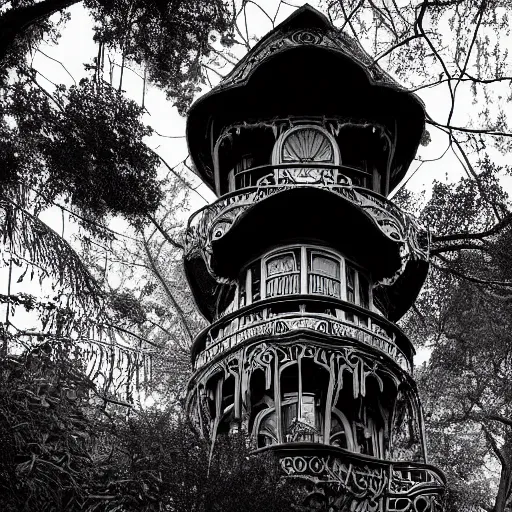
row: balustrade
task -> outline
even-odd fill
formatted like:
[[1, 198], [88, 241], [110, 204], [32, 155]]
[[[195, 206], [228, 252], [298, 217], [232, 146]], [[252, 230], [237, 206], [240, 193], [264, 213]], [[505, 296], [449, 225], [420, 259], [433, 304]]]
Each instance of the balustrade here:
[[300, 293], [300, 287], [299, 272], [267, 278], [266, 285], [266, 296], [269, 297], [296, 294]]
[[284, 299], [267, 299], [260, 302], [243, 308], [217, 321], [198, 338], [193, 349], [193, 360], [194, 368], [198, 368], [249, 339], [262, 336], [273, 336], [296, 330], [310, 330], [336, 337], [350, 338], [375, 348], [390, 358], [408, 373], [412, 373], [412, 364], [413, 350], [406, 338], [396, 326], [374, 313], [342, 300], [331, 299], [322, 301], [325, 314], [307, 310], [314, 304], [318, 311], [318, 304], [299, 297]]
[[[419, 228], [413, 218], [404, 213], [386, 198], [367, 188], [355, 185], [358, 181], [353, 179], [357, 176], [365, 177], [368, 173], [350, 167], [333, 165], [308, 163], [300, 167], [295, 164], [267, 165], [250, 169], [244, 172], [243, 176], [254, 177], [245, 179], [244, 187], [224, 195], [219, 200], [199, 210], [190, 218], [186, 240], [187, 252], [200, 246], [204, 250], [213, 240], [222, 236], [229, 228], [238, 216], [261, 200], [284, 189], [311, 186], [329, 190], [361, 208], [372, 217], [381, 230], [392, 240], [402, 242], [407, 241], [419, 258], [427, 258], [425, 251], [418, 239]], [[316, 174], [314, 179], [304, 173], [305, 168]], [[213, 229], [218, 223], [219, 229]]]
[[[334, 484], [332, 498], [329, 493], [329, 489], [322, 488], [327, 504], [330, 499], [335, 500], [340, 488], [345, 492], [350, 501], [346, 504], [352, 510], [359, 510], [363, 512], [382, 510], [389, 512], [440, 512], [442, 508], [442, 496], [446, 482], [442, 473], [432, 466], [420, 463], [398, 463], [375, 459], [351, 453], [341, 449], [333, 450], [326, 447], [312, 446], [309, 451], [307, 447], [296, 448], [282, 445], [269, 448], [278, 452], [282, 469], [286, 475], [311, 480], [313, 491], [315, 486], [325, 483]], [[269, 450], [264, 448], [260, 451]]]
[[296, 164], [298, 163], [258, 166], [242, 171], [235, 176], [235, 189], [238, 190], [255, 186], [260, 187], [294, 185], [348, 186], [353, 185], [366, 185], [371, 180], [371, 174], [365, 171], [353, 167], [328, 164], [324, 163], [320, 164], [312, 162], [304, 164]]
[[341, 298], [341, 285], [339, 279], [331, 278], [325, 276], [320, 274], [309, 272], [309, 292], [313, 294], [318, 294], [327, 296]]

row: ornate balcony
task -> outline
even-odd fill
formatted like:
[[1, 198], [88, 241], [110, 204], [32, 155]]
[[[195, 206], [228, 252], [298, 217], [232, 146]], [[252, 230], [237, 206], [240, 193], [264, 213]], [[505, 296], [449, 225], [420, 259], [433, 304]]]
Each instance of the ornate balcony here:
[[326, 164], [310, 163], [304, 164], [293, 164], [267, 165], [253, 168], [236, 175], [237, 190], [225, 195], [217, 201], [199, 210], [190, 218], [186, 242], [187, 253], [199, 248], [210, 261], [213, 242], [223, 237], [242, 214], [249, 208], [271, 196], [285, 190], [301, 187], [313, 187], [328, 191], [339, 196], [362, 210], [373, 222], [386, 237], [393, 241], [407, 246], [407, 251], [422, 259], [427, 259], [429, 253], [424, 245], [424, 235], [413, 218], [403, 212], [384, 197], [368, 189], [353, 184], [354, 177], [363, 178], [369, 173], [351, 167]]
[[[293, 238], [297, 236], [324, 239], [327, 245], [346, 244], [338, 250], [354, 250], [353, 259], [366, 266], [383, 286], [391, 287], [398, 283], [399, 291], [393, 294], [403, 298], [404, 306], [399, 310], [405, 310], [415, 298], [428, 266], [428, 234], [419, 227], [414, 219], [403, 212], [382, 196], [363, 187], [355, 186], [352, 180], [365, 174], [360, 170], [336, 165], [308, 163], [304, 164], [285, 164], [252, 168], [240, 174], [238, 178], [243, 188], [230, 193], [195, 213], [190, 219], [186, 239], [185, 265], [194, 292], [199, 303], [211, 294], [217, 283], [227, 283], [236, 278], [241, 266], [257, 250], [285, 237]], [[407, 287], [400, 286], [401, 277], [407, 281]], [[211, 282], [205, 284], [206, 275], [210, 276]], [[206, 313], [208, 308], [200, 305], [201, 310]], [[303, 207], [307, 199], [309, 208]], [[195, 284], [199, 278], [205, 282]]]
[[444, 475], [433, 466], [415, 462], [392, 462], [352, 453], [340, 448], [335, 448], [314, 444], [307, 445], [303, 442], [300, 446], [280, 445], [262, 449], [257, 451], [272, 449], [278, 454], [283, 472], [290, 477], [304, 481], [309, 491], [309, 502], [327, 505], [334, 511], [356, 510], [362, 512], [441, 512], [442, 497], [446, 483]]
[[409, 374], [412, 374], [414, 349], [406, 337], [398, 327], [381, 316], [368, 310], [343, 300], [331, 298], [318, 298], [308, 295], [297, 295], [289, 298], [275, 297], [257, 302], [226, 315], [202, 332], [196, 340], [192, 349], [193, 369], [200, 368], [221, 357], [237, 347], [242, 346], [246, 341], [268, 337], [272, 338], [304, 331], [327, 336], [332, 343], [333, 338], [348, 339], [372, 348], [392, 361]]

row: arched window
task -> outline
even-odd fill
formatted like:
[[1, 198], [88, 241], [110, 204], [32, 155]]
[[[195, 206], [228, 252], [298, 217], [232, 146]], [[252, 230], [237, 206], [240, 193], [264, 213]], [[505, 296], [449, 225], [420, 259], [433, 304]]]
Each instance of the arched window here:
[[[340, 160], [338, 146], [333, 136], [325, 129], [316, 125], [299, 125], [283, 133], [278, 139], [274, 147], [272, 158], [272, 164], [281, 166], [274, 171], [271, 180], [278, 184], [333, 184], [337, 182], [338, 170], [331, 165], [340, 165]], [[317, 164], [329, 164], [325, 169]], [[301, 164], [296, 166], [292, 164]], [[307, 164], [316, 164], [311, 166]]]
[[318, 163], [327, 163], [339, 165], [340, 161], [338, 148], [334, 137], [322, 127], [314, 125], [299, 125], [283, 133], [278, 139], [275, 145], [272, 159], [274, 164], [287, 163], [292, 163], [296, 162], [301, 163], [311, 162]]

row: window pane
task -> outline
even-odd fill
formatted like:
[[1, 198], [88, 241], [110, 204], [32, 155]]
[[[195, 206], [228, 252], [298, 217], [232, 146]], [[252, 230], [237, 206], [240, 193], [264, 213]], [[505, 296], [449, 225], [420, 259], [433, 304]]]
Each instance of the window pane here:
[[299, 271], [300, 267], [299, 260], [300, 250], [295, 250], [280, 254], [269, 259], [266, 263], [266, 270], [267, 274], [266, 281], [266, 296], [269, 297], [283, 295], [296, 294], [300, 292], [300, 278]]
[[252, 265], [251, 269], [252, 273], [252, 302], [260, 300], [261, 296], [261, 272], [260, 261], [259, 261]]
[[291, 428], [295, 422], [297, 418], [298, 409], [297, 402], [295, 402], [283, 406], [282, 409], [283, 416], [284, 430], [285, 434], [289, 434]]
[[321, 255], [313, 253], [311, 257], [311, 270], [316, 273], [324, 274], [330, 277], [339, 279], [340, 275], [340, 264], [337, 260]]
[[293, 253], [287, 253], [274, 257], [267, 261], [267, 276], [272, 276], [277, 274], [281, 274], [289, 272], [297, 271], [297, 264], [295, 256]]
[[346, 266], [346, 273], [347, 301], [355, 303], [355, 271], [348, 263]]
[[340, 297], [340, 264], [339, 260], [316, 252], [310, 252], [309, 263], [309, 293], [321, 294], [336, 297]]
[[315, 412], [314, 395], [309, 395], [303, 394], [302, 398], [301, 417], [301, 421], [312, 427], [316, 426], [315, 416]]
[[369, 310], [369, 283], [365, 276], [363, 276], [360, 272], [359, 275], [359, 291], [360, 305], [365, 308]]

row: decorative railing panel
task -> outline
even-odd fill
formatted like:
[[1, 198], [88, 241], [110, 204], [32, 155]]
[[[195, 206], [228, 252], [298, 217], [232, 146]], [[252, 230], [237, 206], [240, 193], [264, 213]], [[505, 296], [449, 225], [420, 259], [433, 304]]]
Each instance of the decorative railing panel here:
[[288, 476], [309, 481], [314, 493], [325, 497], [326, 505], [330, 506], [329, 510], [340, 512], [347, 510], [356, 510], [360, 512], [440, 512], [442, 508], [442, 497], [446, 483], [442, 473], [431, 466], [417, 463], [396, 463], [375, 459], [371, 459], [346, 452], [337, 454], [327, 452], [315, 454], [306, 451], [301, 453], [296, 450], [288, 455], [281, 454], [281, 447], [275, 447], [280, 455], [280, 461], [283, 472]]
[[300, 293], [299, 273], [295, 273], [291, 274], [283, 275], [267, 278], [266, 285], [266, 296], [269, 297], [296, 294]]
[[341, 287], [339, 279], [330, 278], [319, 274], [312, 273], [310, 272], [308, 277], [309, 283], [308, 289], [310, 293], [323, 295], [333, 297], [341, 297]]
[[[271, 337], [300, 330], [307, 330], [328, 335], [332, 337], [349, 338], [377, 349], [391, 359], [408, 373], [412, 374], [412, 354], [408, 357], [396, 343], [398, 329], [383, 318], [379, 319], [378, 315], [369, 313], [358, 307], [354, 313], [354, 307], [342, 301], [336, 301], [336, 308], [329, 308], [333, 314], [307, 313], [307, 300], [302, 303], [290, 299], [287, 303], [294, 304], [298, 312], [282, 313], [283, 302], [279, 303], [280, 312], [275, 311], [276, 305], [264, 303], [240, 310], [238, 315], [220, 320], [212, 325], [205, 333], [204, 347], [196, 353], [193, 362], [194, 368], [198, 368], [250, 339], [264, 336]], [[342, 317], [354, 319], [348, 321]]]
[[238, 190], [250, 187], [260, 187], [292, 185], [344, 186], [363, 183], [363, 180], [371, 180], [371, 173], [347, 166], [342, 167], [332, 164], [317, 164], [310, 162], [301, 167], [299, 163], [275, 165], [269, 173], [269, 166], [261, 166], [243, 171], [235, 176], [235, 188]]

